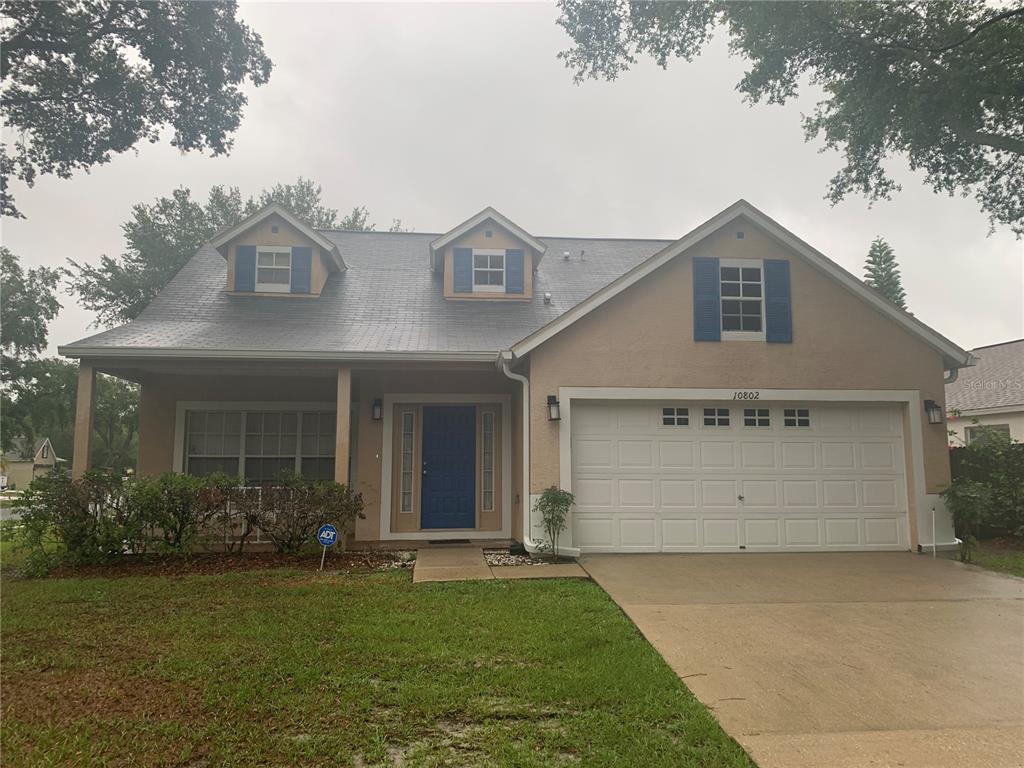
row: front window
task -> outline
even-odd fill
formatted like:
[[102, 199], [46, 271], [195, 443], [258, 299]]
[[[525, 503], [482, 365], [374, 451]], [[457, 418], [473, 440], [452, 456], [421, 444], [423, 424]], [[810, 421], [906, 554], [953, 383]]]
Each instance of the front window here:
[[473, 249], [473, 291], [478, 292], [505, 292], [505, 251], [498, 249]]
[[334, 478], [336, 417], [333, 412], [195, 410], [186, 413], [186, 423], [184, 469], [188, 475], [204, 475], [220, 472], [245, 478], [246, 483], [255, 484], [272, 483], [284, 472], [297, 473], [309, 479], [329, 480]]
[[1010, 429], [1008, 424], [993, 424], [968, 427], [965, 430], [965, 441], [967, 445], [975, 444], [984, 445], [988, 441], [989, 433], [997, 433], [1010, 436]]
[[755, 261], [733, 261], [723, 260], [720, 265], [721, 323], [723, 338], [752, 339], [764, 339], [763, 303], [763, 272], [761, 262]]
[[257, 292], [289, 292], [291, 280], [291, 248], [269, 247], [260, 246], [257, 250], [257, 260], [256, 283], [255, 288]]

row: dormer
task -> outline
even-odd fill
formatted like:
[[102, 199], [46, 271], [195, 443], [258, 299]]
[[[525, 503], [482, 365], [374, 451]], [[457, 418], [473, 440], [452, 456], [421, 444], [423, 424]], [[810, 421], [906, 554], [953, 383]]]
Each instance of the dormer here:
[[227, 261], [226, 291], [234, 295], [257, 295], [287, 297], [317, 297], [331, 272], [344, 270], [346, 266], [337, 245], [277, 204], [272, 204], [215, 237], [211, 244]]
[[443, 289], [445, 298], [455, 300], [530, 300], [533, 294], [533, 274], [547, 247], [493, 208], [488, 207], [432, 242], [430, 246], [430, 266], [433, 271], [443, 270]]

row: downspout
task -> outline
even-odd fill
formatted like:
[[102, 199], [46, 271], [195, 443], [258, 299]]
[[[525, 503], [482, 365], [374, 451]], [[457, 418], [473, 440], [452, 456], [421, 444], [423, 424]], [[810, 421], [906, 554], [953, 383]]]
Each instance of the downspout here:
[[501, 371], [509, 379], [520, 382], [522, 389], [522, 407], [521, 411], [522, 427], [522, 463], [523, 485], [521, 498], [522, 502], [522, 518], [523, 522], [522, 543], [528, 552], [536, 552], [540, 550], [539, 543], [532, 539], [531, 532], [530, 485], [530, 397], [529, 380], [526, 376], [510, 371], [511, 352], [503, 351], [499, 355], [498, 364]]
[[959, 368], [954, 368], [945, 372], [947, 375], [944, 379], [944, 384], [947, 385], [954, 383], [957, 379], [959, 374]]

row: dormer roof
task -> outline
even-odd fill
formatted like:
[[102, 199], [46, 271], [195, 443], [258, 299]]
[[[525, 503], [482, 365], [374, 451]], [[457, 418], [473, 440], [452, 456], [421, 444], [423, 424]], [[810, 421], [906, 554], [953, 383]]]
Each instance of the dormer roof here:
[[534, 262], [534, 268], [539, 263], [547, 247], [544, 243], [538, 240], [525, 230], [492, 207], [488, 207], [466, 220], [448, 232], [438, 237], [430, 243], [430, 264], [432, 269], [437, 268], [437, 256], [446, 246], [486, 221], [491, 221], [533, 249], [538, 254]]
[[345, 270], [346, 264], [336, 244], [301, 220], [278, 203], [272, 203], [253, 214], [234, 226], [223, 230], [212, 239], [210, 244], [226, 258], [226, 250], [222, 250], [226, 245], [260, 222], [272, 215], [277, 215], [300, 233], [318, 246], [331, 257], [338, 269]]

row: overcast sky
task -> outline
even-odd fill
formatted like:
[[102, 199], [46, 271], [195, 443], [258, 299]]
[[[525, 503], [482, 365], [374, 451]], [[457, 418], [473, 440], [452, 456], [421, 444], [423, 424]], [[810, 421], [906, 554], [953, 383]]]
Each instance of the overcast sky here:
[[[60, 266], [68, 258], [91, 261], [123, 251], [122, 226], [134, 205], [187, 185], [200, 200], [214, 184], [238, 185], [245, 194], [304, 175], [322, 184], [326, 203], [343, 211], [364, 204], [384, 229], [395, 216], [418, 231], [444, 231], [490, 204], [537, 236], [678, 237], [742, 196], [859, 277], [870, 241], [880, 234], [893, 245], [902, 269], [909, 307], [918, 317], [966, 349], [1024, 336], [1024, 248], [1006, 229], [988, 236], [988, 222], [973, 200], [936, 196], [898, 160], [892, 164], [904, 192], [871, 208], [858, 197], [831, 207], [822, 196], [841, 159], [804, 140], [799, 115], [811, 111], [816, 97], [810, 91], [785, 107], [744, 105], [734, 88], [744, 68], [719, 39], [696, 63], [673, 62], [666, 72], [645, 61], [615, 82], [575, 85], [555, 54], [569, 45], [550, 5], [343, 5], [283, 3], [242, 6], [241, 15], [262, 37], [275, 68], [269, 84], [253, 91], [231, 155], [219, 158], [180, 154], [168, 144], [147, 145], [68, 181], [45, 177], [32, 189], [16, 188], [18, 206], [28, 219], [3, 222], [3, 242], [30, 265]], [[92, 316], [63, 295], [64, 310], [50, 328], [51, 349], [91, 333]]]

